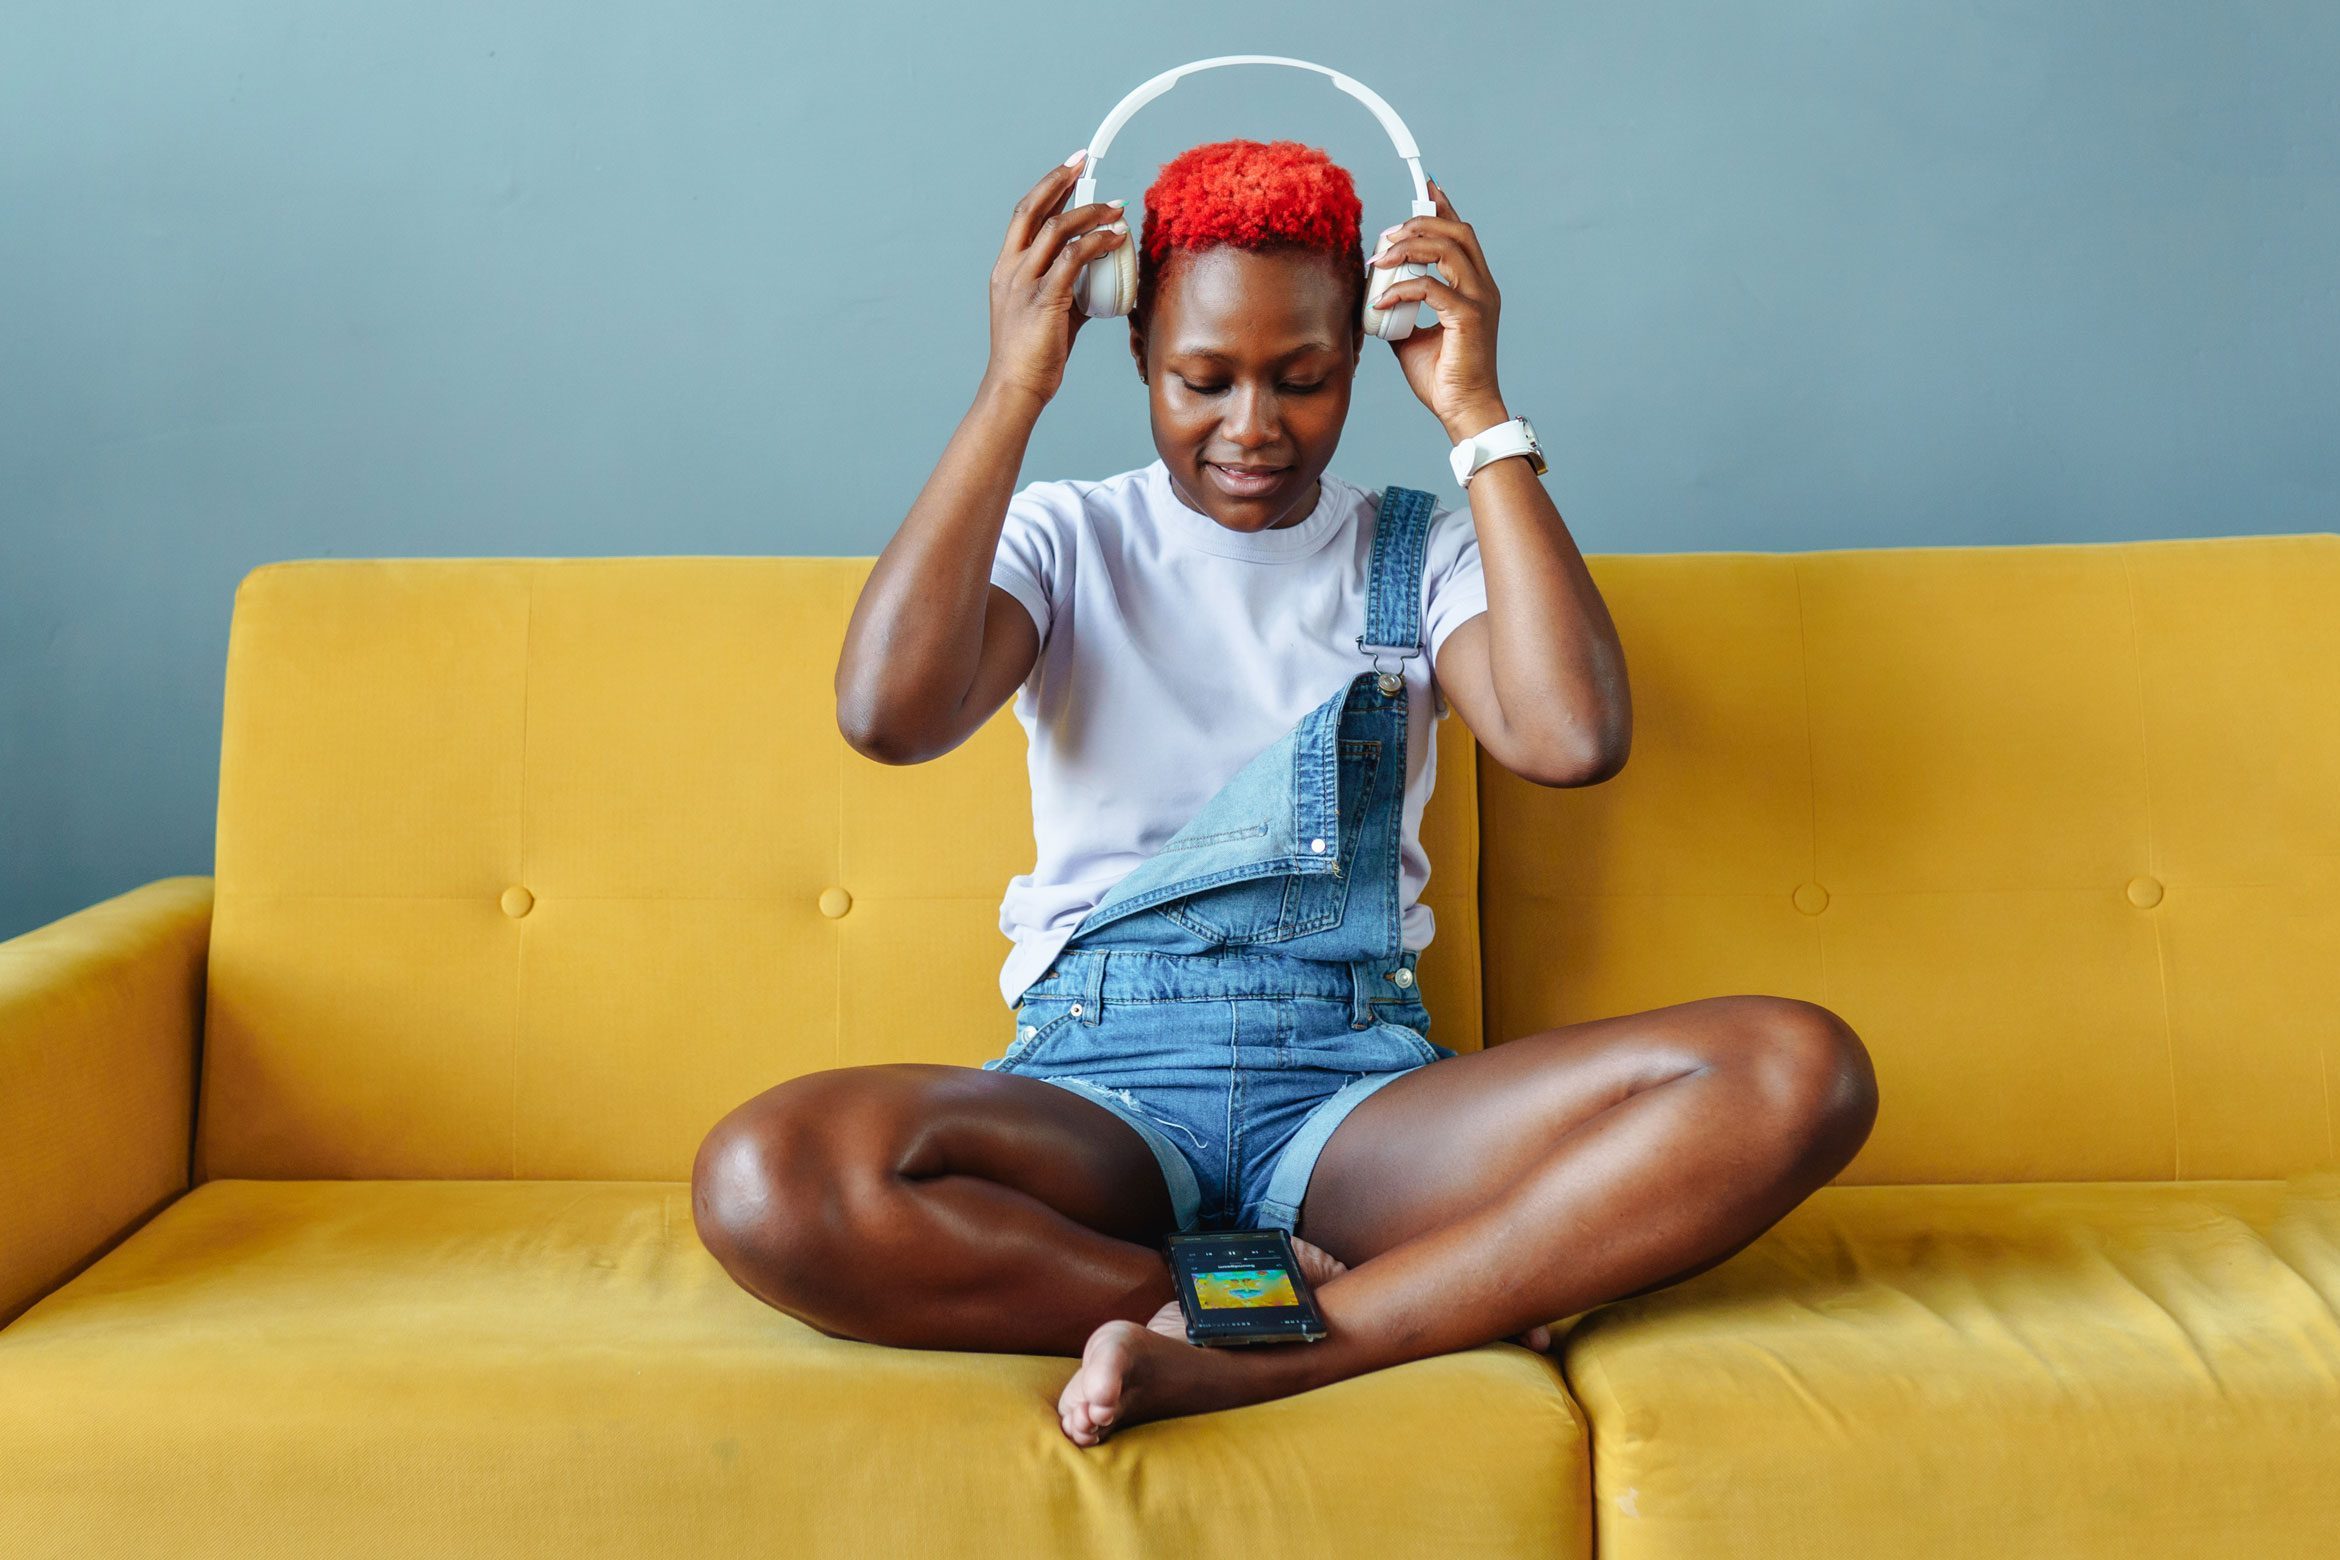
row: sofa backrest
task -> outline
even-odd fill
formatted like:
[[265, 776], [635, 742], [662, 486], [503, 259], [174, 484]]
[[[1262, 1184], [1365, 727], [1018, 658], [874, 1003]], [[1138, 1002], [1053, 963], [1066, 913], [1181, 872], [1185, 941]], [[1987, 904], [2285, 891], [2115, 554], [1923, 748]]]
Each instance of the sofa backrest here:
[[1621, 774], [1596, 788], [1540, 790], [1487, 761], [1480, 767], [1486, 1031], [1494, 1039], [1733, 992], [1802, 996], [1842, 1014], [1868, 1043], [1880, 1080], [1879, 1121], [1842, 1182], [2276, 1177], [2334, 1164], [2340, 1076], [2340, 535], [2318, 534], [2107, 544], [1599, 557], [1591, 565], [1624, 644], [1634, 708], [1634, 748]]
[[[1884, 1107], [1844, 1182], [2271, 1177], [2340, 1162], [2340, 537], [2321, 534], [2092, 545], [1594, 557], [1590, 562], [1626, 647], [1636, 733], [1625, 771], [1595, 788], [1545, 790], [1481, 761], [1459, 715], [1438, 723], [1440, 779], [1423, 825], [1439, 933], [1421, 965], [1438, 1039], [1459, 1048], [1735, 991], [1807, 997], [1847, 1017], [1875, 1055]], [[303, 560], [256, 568], [239, 586], [229, 647], [197, 1176], [683, 1178], [706, 1127], [761, 1088], [810, 1069], [905, 1059], [973, 1063], [1002, 1049], [1013, 1019], [997, 996], [999, 894], [1033, 859], [1022, 733], [1007, 709], [940, 761], [894, 768], [855, 755], [835, 730], [832, 670], [870, 558]]]
[[[1015, 1020], [999, 994], [1001, 894], [1034, 861], [1025, 738], [1009, 708], [936, 762], [888, 767], [855, 754], [836, 728], [833, 675], [846, 621], [874, 558], [298, 560], [257, 567], [238, 586], [228, 651], [197, 1176], [687, 1179], [699, 1140], [727, 1110], [777, 1082], [819, 1068], [894, 1061], [978, 1062], [1004, 1049]], [[1479, 1037], [1474, 744], [1452, 716], [1440, 724], [1440, 782], [1423, 820], [1437, 937], [1419, 966], [1439, 1040], [1472, 1049]]]

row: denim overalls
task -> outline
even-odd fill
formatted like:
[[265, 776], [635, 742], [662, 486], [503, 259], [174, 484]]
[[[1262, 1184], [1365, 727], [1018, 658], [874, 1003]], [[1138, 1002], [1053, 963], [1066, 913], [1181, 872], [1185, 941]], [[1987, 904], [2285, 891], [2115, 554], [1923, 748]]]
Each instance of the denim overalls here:
[[1015, 1040], [982, 1068], [1040, 1078], [1092, 1098], [1135, 1128], [1161, 1162], [1180, 1229], [1295, 1227], [1313, 1164], [1335, 1128], [1369, 1093], [1411, 1070], [1458, 1053], [1427, 1039], [1431, 1019], [1415, 985], [1416, 954], [1402, 947], [1399, 854], [1407, 768], [1408, 695], [1400, 674], [1380, 661], [1422, 654], [1419, 598], [1434, 499], [1428, 492], [1392, 486], [1380, 498], [1368, 571], [1366, 629], [1357, 642], [1372, 669], [1359, 672], [1236, 774], [1156, 853], [1126, 875], [1085, 915], [1048, 970], [1022, 993]]

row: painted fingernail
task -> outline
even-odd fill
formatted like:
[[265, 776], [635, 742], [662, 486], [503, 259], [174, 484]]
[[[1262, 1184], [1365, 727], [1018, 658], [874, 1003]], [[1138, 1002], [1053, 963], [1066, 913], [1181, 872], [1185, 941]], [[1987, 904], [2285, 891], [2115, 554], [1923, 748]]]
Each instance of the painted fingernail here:
[[1079, 163], [1086, 155], [1086, 148], [1083, 147], [1065, 159], [1063, 166], [1070, 167]]
[[1117, 198], [1106, 203], [1117, 210], [1126, 206], [1126, 200], [1121, 198]]

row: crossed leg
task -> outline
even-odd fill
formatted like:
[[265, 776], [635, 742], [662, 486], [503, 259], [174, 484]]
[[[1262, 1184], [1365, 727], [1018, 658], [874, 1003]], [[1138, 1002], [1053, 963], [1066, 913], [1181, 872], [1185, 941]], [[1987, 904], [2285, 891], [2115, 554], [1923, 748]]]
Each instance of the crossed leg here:
[[693, 1216], [703, 1245], [749, 1293], [829, 1336], [908, 1347], [1076, 1355], [1100, 1322], [1119, 1316], [1145, 1322], [1173, 1298], [1160, 1240], [1175, 1224], [1170, 1195], [1152, 1151], [1134, 1130], [1104, 1107], [1038, 1079], [944, 1064], [890, 1063], [821, 1070], [774, 1085], [726, 1114], [701, 1142], [693, 1172]]
[[[896, 1063], [821, 1070], [776, 1084], [728, 1113], [704, 1138], [693, 1166], [693, 1214], [702, 1243], [747, 1292], [828, 1336], [907, 1347], [1077, 1355], [1102, 1321], [1118, 1318], [1148, 1322], [1184, 1340], [1161, 1239], [1175, 1225], [1171, 1198], [1151, 1149], [1121, 1118], [1081, 1095], [1029, 1077], [938, 1064]], [[1298, 1236], [1294, 1242], [1311, 1283], [1329, 1281], [1341, 1265]]]
[[1741, 1249], [1850, 1161], [1873, 1125], [1877, 1089], [1865, 1048], [1841, 1019], [1812, 1003], [1734, 995], [1568, 1026], [1425, 1066], [1371, 1095], [1329, 1138], [1310, 1179], [1296, 1236], [1347, 1268], [1315, 1282], [1332, 1336], [1313, 1344], [1210, 1351], [1149, 1328], [1173, 1294], [1158, 1243], [1173, 1221], [1168, 1192], [1144, 1140], [1103, 1107], [1036, 1079], [937, 1064], [901, 1063], [825, 1070], [783, 1082], [734, 1109], [705, 1138], [694, 1167], [694, 1216], [703, 1243], [748, 1292], [830, 1336], [915, 1347], [1082, 1355], [1058, 1402], [1066, 1435], [1084, 1445], [1127, 1423], [1273, 1398], [1405, 1360], [1475, 1346], [1692, 1276]]
[[1274, 1398], [1396, 1363], [1482, 1344], [1691, 1277], [1742, 1249], [1851, 1161], [1874, 1124], [1877, 1086], [1865, 1046], [1839, 1017], [1814, 1003], [1760, 996], [1725, 996], [1562, 1027], [1430, 1064], [1373, 1093], [1327, 1139], [1304, 1198], [1298, 1230], [1348, 1267], [1316, 1290], [1330, 1336], [1315, 1343], [1204, 1350], [1119, 1318], [1098, 1326], [1058, 1404], [1066, 1435], [1084, 1445], [1130, 1423]]

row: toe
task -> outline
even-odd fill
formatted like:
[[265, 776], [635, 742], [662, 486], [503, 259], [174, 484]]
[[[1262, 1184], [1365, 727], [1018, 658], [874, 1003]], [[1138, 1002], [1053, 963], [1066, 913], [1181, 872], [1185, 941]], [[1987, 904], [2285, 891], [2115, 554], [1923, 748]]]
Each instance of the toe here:
[[1095, 1438], [1095, 1429], [1088, 1415], [1085, 1403], [1077, 1398], [1060, 1407], [1060, 1420], [1067, 1437], [1081, 1444], [1092, 1444]]
[[1108, 1428], [1118, 1419], [1121, 1407], [1119, 1385], [1118, 1379], [1108, 1391], [1093, 1392], [1089, 1397], [1086, 1405], [1092, 1425], [1101, 1432]]
[[1093, 1428], [1090, 1405], [1084, 1389], [1085, 1369], [1077, 1369], [1060, 1394], [1058, 1405], [1059, 1413], [1069, 1430], [1086, 1432]]
[[1060, 1396], [1060, 1413], [1070, 1434], [1083, 1444], [1093, 1444], [1107, 1433], [1120, 1414], [1125, 1363], [1120, 1357], [1121, 1333], [1132, 1325], [1118, 1320], [1105, 1323], [1091, 1336], [1082, 1358]]

